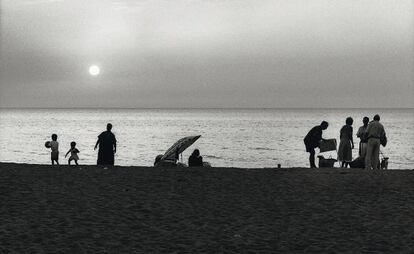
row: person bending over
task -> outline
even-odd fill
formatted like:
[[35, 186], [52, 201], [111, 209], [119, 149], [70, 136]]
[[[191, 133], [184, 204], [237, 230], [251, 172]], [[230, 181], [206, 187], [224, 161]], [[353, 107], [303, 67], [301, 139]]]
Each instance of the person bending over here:
[[323, 122], [319, 125], [312, 128], [305, 137], [304, 139], [304, 143], [306, 148], [306, 151], [310, 153], [309, 160], [311, 169], [312, 168], [316, 168], [315, 161], [315, 148], [319, 147], [319, 144], [322, 139], [322, 132], [328, 128], [329, 123], [325, 121], [321, 121]]

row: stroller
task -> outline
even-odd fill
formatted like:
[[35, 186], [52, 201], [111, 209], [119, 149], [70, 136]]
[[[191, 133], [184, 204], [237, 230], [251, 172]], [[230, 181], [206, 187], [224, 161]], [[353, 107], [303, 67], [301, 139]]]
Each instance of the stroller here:
[[[336, 139], [325, 139], [321, 141], [320, 144], [319, 149], [320, 147], [320, 153], [331, 151], [336, 151], [337, 153], [337, 144]], [[328, 158], [326, 158], [322, 155], [318, 155], [319, 163], [319, 168], [330, 168], [334, 167], [334, 163], [337, 162], [337, 159], [332, 158], [331, 156]]]

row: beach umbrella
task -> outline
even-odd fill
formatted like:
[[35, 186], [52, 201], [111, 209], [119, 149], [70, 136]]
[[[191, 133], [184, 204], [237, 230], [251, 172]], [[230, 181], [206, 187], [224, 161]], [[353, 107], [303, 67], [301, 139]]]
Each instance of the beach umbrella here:
[[200, 135], [196, 135], [198, 136], [190, 136], [182, 138], [173, 144], [165, 153], [160, 160], [160, 161], [165, 160], [173, 160], [177, 159], [179, 154], [180, 154], [186, 149], [190, 146], [198, 139], [202, 136]]

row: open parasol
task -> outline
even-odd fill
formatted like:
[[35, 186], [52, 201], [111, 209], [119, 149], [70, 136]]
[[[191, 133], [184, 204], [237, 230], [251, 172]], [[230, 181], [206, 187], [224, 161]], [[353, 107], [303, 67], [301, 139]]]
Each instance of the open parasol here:
[[173, 144], [165, 153], [161, 158], [160, 161], [167, 160], [173, 160], [178, 159], [178, 155], [180, 154], [186, 149], [190, 146], [198, 139], [202, 136], [200, 135], [196, 135], [198, 136], [190, 136], [182, 138]]

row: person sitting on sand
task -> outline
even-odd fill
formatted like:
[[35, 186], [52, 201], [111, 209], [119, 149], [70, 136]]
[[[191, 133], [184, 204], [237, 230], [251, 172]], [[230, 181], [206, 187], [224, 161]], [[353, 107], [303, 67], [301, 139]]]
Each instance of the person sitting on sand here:
[[79, 151], [76, 147], [76, 142], [71, 142], [71, 147], [67, 153], [66, 152], [65, 159], [70, 152], [71, 154], [71, 155], [68, 160], [68, 165], [72, 165], [70, 164], [72, 160], [74, 160], [76, 165], [80, 165], [78, 163], [79, 158], [77, 154], [79, 153]]
[[107, 131], [102, 132], [98, 137], [98, 139], [94, 148], [95, 151], [98, 145], [99, 145], [98, 157], [97, 161], [97, 165], [114, 165], [114, 155], [116, 152], [116, 143], [117, 141], [114, 134], [111, 131], [112, 127], [112, 123], [108, 123], [107, 126]]
[[353, 127], [352, 129], [353, 120], [351, 117], [347, 117], [349, 118], [346, 118], [346, 125], [343, 126], [340, 131], [340, 142], [338, 150], [338, 160], [343, 162], [342, 163], [341, 167], [345, 167], [346, 168], [352, 160], [352, 149], [354, 148], [353, 137]]
[[200, 157], [200, 153], [198, 149], [195, 149], [191, 155], [188, 160], [188, 166], [190, 167], [194, 167], [203, 166], [203, 159], [201, 155]]
[[368, 137], [366, 132], [369, 121], [369, 118], [365, 116], [363, 119], [363, 126], [360, 127], [356, 135], [359, 139], [360, 137], [359, 150], [359, 156], [364, 158], [366, 154], [367, 148]]
[[58, 152], [59, 143], [57, 141], [57, 134], [52, 134], [52, 141], [50, 142], [51, 154], [51, 162], [53, 166], [55, 161], [57, 165], [59, 165], [59, 161], [58, 163], [59, 157], [59, 150]]
[[304, 142], [306, 147], [306, 151], [310, 153], [309, 160], [311, 169], [312, 168], [316, 168], [315, 161], [315, 148], [320, 146], [319, 145], [320, 141], [323, 139], [322, 136], [322, 132], [328, 128], [328, 122], [324, 121], [319, 125], [314, 127], [313, 127], [304, 138]]

